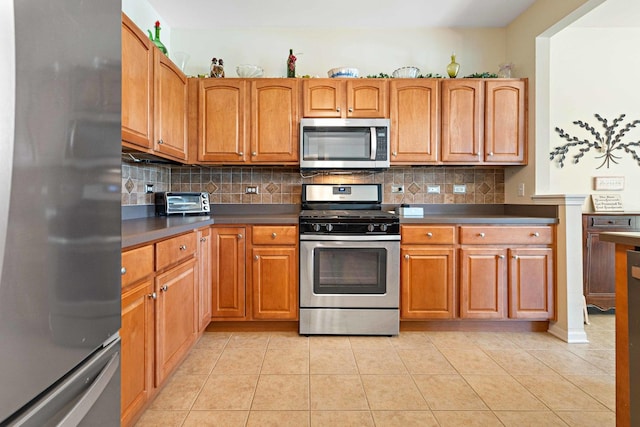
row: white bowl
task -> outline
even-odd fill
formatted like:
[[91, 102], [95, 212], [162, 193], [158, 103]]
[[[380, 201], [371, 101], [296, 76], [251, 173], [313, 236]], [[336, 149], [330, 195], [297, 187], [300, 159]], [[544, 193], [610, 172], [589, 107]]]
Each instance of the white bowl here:
[[241, 64], [236, 67], [236, 71], [239, 77], [252, 78], [259, 77], [263, 77], [264, 70], [260, 66], [249, 64]]
[[402, 67], [393, 71], [392, 76], [394, 78], [416, 78], [420, 72], [419, 68], [410, 66], [406, 66], [408, 67]]
[[357, 68], [343, 67], [339, 67], [331, 69], [327, 73], [329, 77], [333, 78], [338, 77], [342, 77], [357, 78], [359, 74], [359, 70]]

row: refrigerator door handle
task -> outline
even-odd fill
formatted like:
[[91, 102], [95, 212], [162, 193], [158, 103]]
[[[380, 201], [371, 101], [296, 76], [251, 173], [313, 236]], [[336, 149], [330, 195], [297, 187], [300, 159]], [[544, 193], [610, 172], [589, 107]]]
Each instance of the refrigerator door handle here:
[[118, 352], [111, 356], [110, 360], [95, 379], [93, 383], [79, 400], [62, 420], [57, 427], [73, 427], [78, 426], [99, 398], [115, 374], [119, 372], [118, 368], [120, 360], [120, 353]]

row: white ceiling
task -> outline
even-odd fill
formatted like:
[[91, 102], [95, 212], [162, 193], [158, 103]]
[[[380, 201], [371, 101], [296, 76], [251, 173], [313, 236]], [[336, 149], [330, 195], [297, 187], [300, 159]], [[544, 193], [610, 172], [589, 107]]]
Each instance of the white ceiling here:
[[486, 27], [504, 27], [534, 3], [535, 0], [326, 0], [319, 1], [294, 0], [148, 0], [151, 5], [172, 29], [182, 28], [197, 29], [256, 27], [361, 28]]

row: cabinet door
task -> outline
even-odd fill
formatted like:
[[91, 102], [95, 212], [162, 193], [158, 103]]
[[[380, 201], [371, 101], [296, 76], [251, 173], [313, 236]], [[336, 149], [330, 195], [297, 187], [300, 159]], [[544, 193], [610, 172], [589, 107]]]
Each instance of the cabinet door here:
[[181, 160], [187, 160], [187, 146], [188, 142], [187, 133], [187, 113], [188, 97], [187, 78], [169, 58], [157, 49], [153, 49], [155, 61], [154, 70], [155, 89], [154, 94], [154, 118], [155, 132], [154, 151]]
[[203, 79], [199, 82], [198, 135], [198, 161], [209, 162], [242, 163], [248, 159], [245, 140], [246, 136], [246, 95], [246, 81], [238, 79]]
[[153, 45], [148, 36], [141, 31], [126, 15], [122, 14], [122, 139], [123, 143], [150, 149], [153, 145]]
[[391, 164], [419, 164], [432, 163], [438, 161], [438, 154], [439, 118], [438, 114], [439, 96], [439, 81], [430, 79], [404, 79], [390, 82], [390, 108], [391, 130]]
[[486, 102], [485, 115], [485, 152], [484, 161], [490, 163], [511, 163], [522, 164], [526, 163], [526, 146], [525, 142], [527, 138], [526, 131], [526, 82], [522, 80], [509, 81], [499, 80], [485, 82], [485, 98]]
[[454, 280], [455, 270], [454, 249], [450, 248], [406, 247], [401, 250], [401, 319], [432, 319], [455, 318], [454, 293]]
[[587, 304], [594, 305], [604, 310], [607, 310], [615, 307], [615, 244], [610, 242], [602, 242], [599, 238], [599, 232], [587, 232], [586, 239], [586, 248], [585, 259], [586, 263], [584, 282], [584, 291]]
[[299, 132], [298, 122], [299, 116], [299, 81], [295, 79], [256, 79], [251, 82], [251, 162], [262, 163], [297, 164], [299, 156], [298, 136]]
[[303, 79], [303, 117], [330, 118], [338, 118], [342, 117], [344, 106], [345, 93], [344, 92], [344, 82], [339, 79]]
[[193, 258], [166, 272], [156, 276], [156, 291], [158, 296], [157, 303], [155, 341], [156, 339], [156, 385], [160, 385], [165, 380], [186, 354], [195, 340], [197, 333], [197, 323], [196, 314], [198, 310], [196, 302], [197, 282], [197, 271], [196, 260]]
[[506, 317], [506, 278], [506, 264], [505, 260], [506, 250], [498, 248], [471, 248], [460, 250], [460, 318], [501, 319]]
[[509, 268], [509, 317], [517, 319], [531, 319], [546, 320], [554, 317], [554, 284], [553, 261], [553, 252], [551, 248], [513, 248], [508, 250]]
[[388, 82], [384, 79], [351, 79], [346, 81], [346, 104], [347, 110], [342, 117], [357, 118], [383, 118], [388, 117], [388, 101], [387, 90]]
[[296, 247], [265, 247], [253, 247], [252, 252], [252, 276], [253, 318], [264, 320], [297, 320], [298, 316], [298, 259]]
[[153, 284], [152, 279], [142, 282], [134, 288], [122, 294], [122, 324], [119, 332], [121, 339], [121, 425], [129, 425], [138, 412], [144, 407], [154, 387], [153, 380], [154, 300]]
[[211, 232], [210, 228], [198, 229], [198, 250], [197, 254], [198, 264], [198, 313], [199, 331], [203, 331], [207, 327], [211, 320], [212, 283], [211, 262]]
[[212, 301], [212, 318], [244, 318], [246, 314], [245, 297], [245, 283], [246, 231], [244, 227], [213, 227], [212, 232], [212, 272], [213, 276]]
[[469, 163], [477, 163], [482, 161], [483, 157], [484, 136], [483, 131], [484, 113], [483, 115], [484, 101], [483, 80], [463, 79], [459, 80], [447, 79], [442, 82], [442, 130], [441, 134], [442, 156], [442, 162]]

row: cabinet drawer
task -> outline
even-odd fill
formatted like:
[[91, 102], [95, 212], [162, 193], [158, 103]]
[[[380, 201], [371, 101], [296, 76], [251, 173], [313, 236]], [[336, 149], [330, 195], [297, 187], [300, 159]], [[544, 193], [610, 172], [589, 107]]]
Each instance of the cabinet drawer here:
[[181, 235], [156, 243], [156, 270], [161, 270], [168, 266], [190, 257], [194, 255], [196, 250], [196, 231]]
[[590, 216], [587, 223], [589, 227], [601, 229], [620, 228], [629, 230], [634, 229], [634, 218], [631, 216]]
[[297, 226], [252, 226], [252, 243], [255, 245], [295, 245], [298, 240]]
[[152, 244], [135, 249], [123, 252], [121, 257], [122, 269], [123, 275], [122, 273], [121, 283], [123, 288], [147, 276], [151, 275], [154, 271], [154, 249]]
[[408, 225], [403, 225], [401, 228], [401, 244], [455, 244], [455, 226], [442, 226], [420, 225], [416, 226]]
[[553, 243], [553, 236], [552, 227], [546, 226], [460, 226], [460, 244], [506, 244], [530, 245], [549, 244]]

